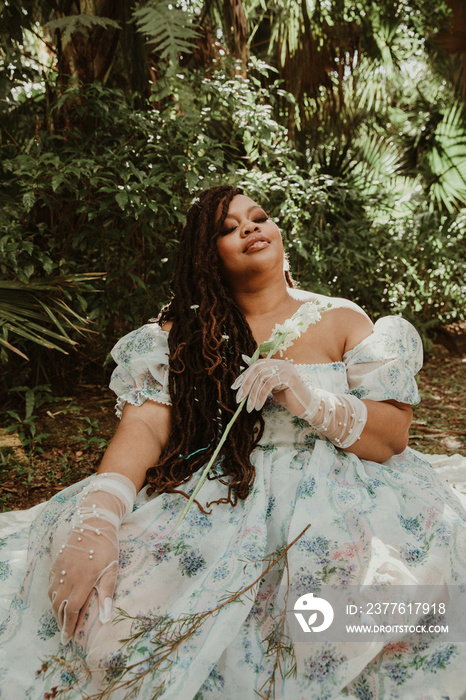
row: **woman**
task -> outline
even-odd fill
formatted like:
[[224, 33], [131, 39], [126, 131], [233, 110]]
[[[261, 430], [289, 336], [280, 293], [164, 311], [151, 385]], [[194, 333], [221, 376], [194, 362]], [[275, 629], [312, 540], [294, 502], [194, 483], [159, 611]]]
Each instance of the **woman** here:
[[[113, 350], [118, 366], [111, 378], [122, 420], [96, 475], [50, 500], [35, 523], [30, 541], [31, 563], [3, 630], [9, 657], [0, 682], [6, 697], [55, 697], [66, 687], [71, 698], [92, 695], [106, 688], [112, 698], [130, 697], [139, 688], [141, 698], [339, 698], [460, 698], [465, 689], [463, 645], [444, 641], [441, 636], [336, 641], [292, 633], [286, 611], [301, 596], [331, 588], [410, 584], [416, 592], [465, 580], [466, 512], [429, 466], [406, 448], [413, 404], [419, 400], [414, 376], [421, 364], [421, 341], [411, 325], [399, 318], [383, 319], [375, 324], [353, 303], [296, 290], [284, 266], [284, 250], [279, 230], [263, 209], [237, 189], [219, 186], [201, 194], [188, 213], [173, 282], [173, 298], [158, 320], [124, 337]], [[290, 345], [247, 366], [258, 344], [297, 313], [302, 328]], [[247, 396], [247, 403], [233, 425], [217, 462], [182, 523], [175, 527], [192, 491], [238, 405]], [[34, 671], [48, 655], [56, 655], [35, 678], [24, 671], [25, 654]], [[49, 596], [60, 631], [47, 605]]]

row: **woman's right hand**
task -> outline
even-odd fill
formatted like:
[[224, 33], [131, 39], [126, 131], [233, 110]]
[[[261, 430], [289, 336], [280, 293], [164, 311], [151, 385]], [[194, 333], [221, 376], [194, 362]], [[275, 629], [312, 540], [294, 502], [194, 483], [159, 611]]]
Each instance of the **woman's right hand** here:
[[74, 632], [80, 612], [94, 588], [98, 594], [100, 620], [104, 623], [110, 620], [113, 596], [118, 568], [119, 543], [118, 538], [119, 527], [123, 518], [131, 513], [137, 490], [141, 488], [145, 480], [146, 471], [156, 463], [168, 439], [171, 423], [171, 407], [148, 400], [139, 406], [125, 404], [121, 422], [105, 453], [98, 474], [91, 480], [78, 499], [77, 510], [70, 523], [60, 524], [53, 541], [49, 591], [52, 607], [62, 634], [62, 643], [66, 644]]
[[[130, 480], [120, 474], [104, 474], [96, 476], [89, 492], [84, 490], [72, 519], [72, 532], [60, 545], [58, 529], [53, 548], [55, 556], [50, 574], [48, 592], [61, 634], [62, 643], [67, 644], [75, 629], [80, 612], [94, 588], [97, 592], [99, 607], [99, 616], [102, 623], [110, 622], [113, 596], [117, 576], [119, 551], [118, 532], [122, 520], [127, 513], [131, 511], [136, 491]], [[93, 483], [100, 486], [92, 488]]]

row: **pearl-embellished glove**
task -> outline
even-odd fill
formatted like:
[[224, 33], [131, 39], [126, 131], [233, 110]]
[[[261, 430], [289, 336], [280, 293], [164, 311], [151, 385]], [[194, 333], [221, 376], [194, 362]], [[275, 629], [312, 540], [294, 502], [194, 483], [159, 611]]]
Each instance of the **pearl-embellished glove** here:
[[121, 523], [125, 517], [131, 514], [136, 495], [136, 488], [131, 480], [119, 473], [103, 473], [94, 477], [88, 486], [84, 488], [78, 499], [77, 508], [70, 522], [64, 524], [65, 532], [59, 528], [52, 544], [52, 569], [50, 573], [48, 592], [61, 634], [61, 642], [66, 645], [74, 632], [80, 611], [94, 588], [97, 592], [99, 604], [99, 617], [102, 623], [110, 621], [113, 595], [117, 576], [119, 551], [118, 532]]
[[[272, 393], [275, 399], [293, 414], [308, 421], [316, 430], [341, 448], [347, 448], [359, 439], [367, 419], [367, 408], [363, 401], [350, 394], [337, 394], [318, 388], [311, 388], [304, 383], [294, 366], [288, 361], [272, 359], [262, 359], [257, 361], [238, 377], [232, 385], [232, 389], [238, 389], [236, 399], [238, 404], [247, 394], [248, 398], [246, 406], [248, 411], [260, 410], [264, 404], [268, 395]], [[243, 355], [246, 362], [250, 359]]]

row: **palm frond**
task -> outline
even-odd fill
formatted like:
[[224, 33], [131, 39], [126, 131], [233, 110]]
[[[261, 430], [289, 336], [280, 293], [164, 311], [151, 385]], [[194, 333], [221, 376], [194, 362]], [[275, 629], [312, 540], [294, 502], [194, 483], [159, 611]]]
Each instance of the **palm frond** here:
[[360, 165], [368, 166], [377, 177], [391, 178], [399, 171], [401, 163], [401, 156], [399, 150], [393, 141], [387, 139], [386, 135], [373, 131], [365, 136], [360, 147], [358, 160]]
[[433, 148], [426, 157], [433, 175], [433, 182], [430, 189], [433, 196], [439, 203], [444, 205], [449, 212], [453, 212], [458, 204], [466, 206], [466, 119], [463, 104], [456, 102], [443, 111], [443, 118], [439, 123], [436, 129]]
[[70, 333], [94, 332], [88, 327], [90, 320], [75, 311], [63, 300], [63, 296], [88, 286], [88, 282], [102, 277], [103, 273], [90, 273], [50, 279], [37, 280], [26, 283], [16, 280], [0, 280], [0, 345], [24, 358], [29, 359], [25, 353], [10, 341], [10, 336], [15, 336], [53, 350], [68, 354], [63, 345], [73, 346], [78, 343], [71, 337]]

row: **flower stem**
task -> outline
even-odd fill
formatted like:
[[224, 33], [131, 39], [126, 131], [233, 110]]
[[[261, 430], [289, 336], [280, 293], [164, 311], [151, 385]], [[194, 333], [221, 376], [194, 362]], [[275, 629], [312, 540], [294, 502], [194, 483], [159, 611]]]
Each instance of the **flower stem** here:
[[242, 409], [247, 399], [246, 395], [242, 400], [238, 406], [238, 408], [226, 427], [221, 439], [209, 461], [203, 471], [198, 483], [190, 497], [175, 527], [176, 530], [184, 519], [203, 483], [215, 461], [235, 421]]
[[[180, 517], [175, 526], [176, 530], [186, 516], [190, 508], [215, 461], [236, 419], [240, 413], [248, 397], [246, 395], [241, 401], [236, 411], [228, 423], [222, 436], [214, 452], [202, 473], [197, 485], [190, 497]], [[255, 363], [260, 356], [261, 352], [265, 352], [267, 346], [268, 351], [266, 358], [269, 359], [276, 352], [282, 341], [282, 336], [279, 334], [270, 348], [270, 340], [262, 344], [257, 347], [251, 359], [250, 366]]]

